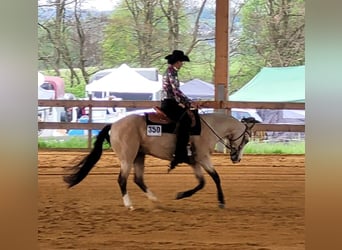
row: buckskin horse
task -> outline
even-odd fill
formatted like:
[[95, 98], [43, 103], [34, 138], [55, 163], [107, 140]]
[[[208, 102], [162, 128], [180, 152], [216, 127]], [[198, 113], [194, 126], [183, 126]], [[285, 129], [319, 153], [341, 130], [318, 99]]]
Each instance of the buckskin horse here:
[[[131, 210], [134, 209], [127, 190], [127, 180], [132, 168], [134, 168], [134, 181], [151, 201], [157, 201], [156, 197], [146, 185], [144, 181], [144, 166], [145, 156], [149, 155], [166, 160], [171, 160], [175, 149], [175, 143], [176, 137], [172, 130], [175, 123], [165, 124], [150, 123], [146, 112], [145, 116], [136, 114], [129, 115], [111, 124], [106, 125], [99, 133], [94, 143], [94, 146], [90, 153], [77, 164], [70, 168], [72, 172], [63, 177], [69, 188], [78, 184], [83, 180], [98, 161], [102, 154], [104, 141], [107, 140], [119, 159], [121, 166], [118, 181], [120, 188], [124, 206]], [[221, 142], [230, 150], [230, 158], [233, 163], [240, 162], [243, 152], [243, 148], [248, 142], [251, 135], [251, 129], [258, 121], [251, 117], [245, 118], [240, 121], [223, 113], [197, 114], [197, 131], [193, 132], [190, 137], [191, 146], [193, 150], [194, 162], [191, 166], [199, 183], [192, 189], [182, 192], [177, 193], [176, 199], [180, 199], [191, 196], [204, 187], [205, 181], [202, 168], [208, 173], [216, 184], [219, 207], [224, 209], [225, 205], [224, 196], [219, 175], [213, 166], [210, 157], [217, 143]]]

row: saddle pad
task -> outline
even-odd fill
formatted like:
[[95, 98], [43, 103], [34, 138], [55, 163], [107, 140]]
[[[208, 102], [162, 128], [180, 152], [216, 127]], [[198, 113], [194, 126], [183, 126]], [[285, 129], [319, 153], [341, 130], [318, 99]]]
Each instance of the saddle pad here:
[[[145, 113], [145, 118], [147, 126], [148, 125], [160, 125], [162, 129], [162, 133], [170, 133], [175, 134], [176, 124], [175, 122], [170, 122], [170, 123], [151, 121], [149, 118], [149, 114], [151, 113]], [[195, 126], [192, 127], [190, 131], [190, 135], [200, 135], [201, 131], [201, 127], [200, 118], [198, 112], [198, 110], [192, 110], [191, 112], [194, 114], [195, 120], [196, 121]]]
[[190, 135], [200, 135], [201, 133], [201, 126], [200, 115], [198, 113], [198, 109], [194, 109], [196, 110], [191, 110], [191, 111], [193, 114], [195, 118], [195, 122], [196, 121], [194, 126], [192, 127], [190, 131]]

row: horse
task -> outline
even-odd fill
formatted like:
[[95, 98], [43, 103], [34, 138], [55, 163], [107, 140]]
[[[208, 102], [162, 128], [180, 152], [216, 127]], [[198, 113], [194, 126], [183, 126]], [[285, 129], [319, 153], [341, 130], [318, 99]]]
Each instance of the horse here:
[[[64, 176], [63, 178], [70, 188], [81, 182], [88, 174], [101, 157], [103, 149], [103, 144], [105, 140], [109, 143], [119, 159], [121, 167], [117, 181], [120, 187], [122, 197], [124, 206], [130, 210], [135, 210], [127, 190], [127, 179], [133, 167], [134, 169], [134, 182], [144, 193], [151, 201], [159, 201], [153, 193], [147, 186], [144, 181], [144, 163], [146, 154], [160, 159], [171, 160], [175, 149], [176, 134], [172, 133], [168, 133], [160, 132], [160, 129], [154, 129], [152, 132], [159, 132], [159, 136], [154, 136], [150, 129], [144, 116], [137, 114], [131, 114], [111, 124], [104, 126], [97, 136], [93, 148], [90, 153], [86, 156], [77, 164], [71, 167], [72, 172]], [[224, 209], [225, 205], [224, 196], [219, 175], [212, 164], [210, 156], [214, 151], [215, 145], [219, 142], [223, 143], [230, 151], [230, 158], [233, 163], [239, 163], [243, 153], [243, 149], [250, 139], [252, 126], [259, 122], [252, 117], [244, 118], [240, 121], [235, 118], [224, 113], [207, 113], [198, 115], [201, 128], [200, 135], [190, 135], [191, 146], [193, 150], [194, 162], [191, 166], [198, 181], [198, 185], [192, 189], [182, 192], [177, 193], [176, 199], [182, 199], [191, 196], [200, 190], [205, 186], [205, 181], [202, 168], [206, 171], [216, 184], [219, 207]]]

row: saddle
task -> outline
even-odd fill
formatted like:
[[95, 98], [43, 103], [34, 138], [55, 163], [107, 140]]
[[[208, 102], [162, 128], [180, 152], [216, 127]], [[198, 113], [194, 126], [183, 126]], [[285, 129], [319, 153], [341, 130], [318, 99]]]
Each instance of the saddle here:
[[154, 112], [149, 113], [145, 113], [148, 120], [153, 123], [162, 124], [168, 124], [173, 122], [172, 120], [168, 118], [168, 116], [160, 109], [161, 108], [156, 106], [152, 108], [157, 112], [153, 113]]
[[[161, 125], [162, 131], [164, 133], [175, 133], [176, 123], [176, 122], [172, 120], [162, 111], [160, 107], [156, 106], [152, 108], [157, 112], [153, 112], [145, 113], [145, 116], [147, 125]], [[188, 114], [191, 119], [191, 124], [190, 135], [200, 135], [201, 130], [201, 126], [199, 114], [197, 109], [193, 109], [195, 110], [187, 110]]]

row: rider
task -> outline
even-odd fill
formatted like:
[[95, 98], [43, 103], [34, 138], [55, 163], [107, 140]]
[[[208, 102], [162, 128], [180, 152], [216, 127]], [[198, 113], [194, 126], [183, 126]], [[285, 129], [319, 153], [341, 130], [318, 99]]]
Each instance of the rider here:
[[176, 165], [183, 162], [185, 163], [192, 164], [193, 162], [192, 157], [189, 157], [187, 153], [187, 145], [189, 141], [189, 135], [191, 124], [191, 120], [187, 112], [191, 106], [191, 100], [179, 89], [180, 83], [178, 79], [178, 72], [183, 65], [183, 61], [190, 62], [189, 57], [185, 55], [183, 51], [179, 50], [175, 50], [164, 58], [167, 60], [168, 66], [164, 75], [163, 76], [163, 86], [161, 106], [162, 111], [172, 120], [178, 122], [176, 133], [177, 136], [176, 147], [173, 158], [169, 166], [169, 171], [176, 167]]

